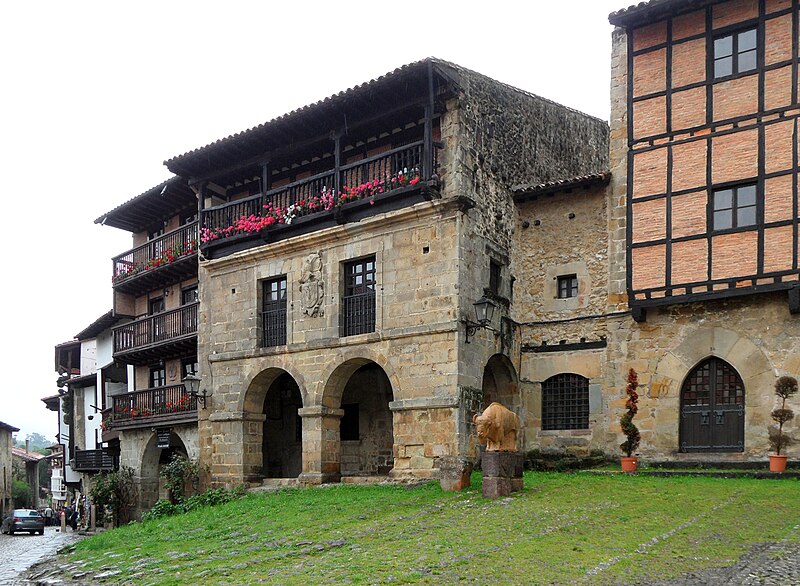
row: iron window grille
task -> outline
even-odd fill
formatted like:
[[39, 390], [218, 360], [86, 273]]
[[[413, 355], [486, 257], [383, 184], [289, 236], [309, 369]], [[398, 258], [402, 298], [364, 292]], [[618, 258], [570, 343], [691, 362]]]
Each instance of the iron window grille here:
[[574, 273], [573, 275], [566, 275], [557, 277], [557, 297], [560, 299], [564, 299], [576, 297], [578, 293], [578, 281], [577, 277]]
[[262, 301], [262, 347], [271, 347], [285, 345], [287, 337], [286, 329], [287, 317], [287, 281], [286, 276], [273, 279], [263, 282]]
[[576, 374], [560, 374], [547, 379], [542, 385], [542, 430], [556, 430], [589, 429], [589, 380]]
[[713, 48], [713, 54], [714, 79], [722, 78], [737, 74], [755, 70], [757, 66], [758, 43], [756, 27], [715, 38]]
[[734, 187], [713, 190], [711, 205], [713, 230], [717, 231], [754, 226], [757, 222], [757, 189], [755, 184], [747, 184]]
[[367, 333], [375, 331], [376, 303], [376, 269], [375, 256], [364, 259], [345, 263], [344, 268], [343, 325], [342, 332], [343, 337]]

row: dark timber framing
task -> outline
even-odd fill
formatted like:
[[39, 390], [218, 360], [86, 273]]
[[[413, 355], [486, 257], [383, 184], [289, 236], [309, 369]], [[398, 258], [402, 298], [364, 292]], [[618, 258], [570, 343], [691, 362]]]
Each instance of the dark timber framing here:
[[[628, 142], [627, 168], [626, 281], [632, 313], [643, 321], [646, 307], [714, 299], [789, 289], [790, 300], [798, 296], [798, 234], [800, 230], [798, 223], [798, 168], [800, 164], [797, 141], [800, 112], [798, 100], [800, 18], [798, 14], [799, 0], [793, 0], [791, 7], [766, 14], [766, 0], [758, 0], [758, 17], [713, 29], [714, 2], [698, 8], [705, 13], [705, 32], [674, 40], [672, 18], [687, 11], [658, 15], [658, 20], [665, 20], [666, 42], [634, 50], [634, 29], [657, 20], [630, 19], [627, 32], [627, 120]], [[752, 129], [757, 131], [758, 165], [757, 176], [714, 185], [712, 171], [714, 138]], [[753, 182], [757, 187], [757, 220], [754, 226], [716, 231], [708, 220], [713, 190]], [[757, 240], [757, 266], [755, 274], [745, 274], [730, 278], [713, 278], [714, 238], [723, 233], [755, 232]], [[738, 32], [754, 27], [757, 35], [757, 69], [718, 78], [714, 77], [713, 39]], [[715, 119], [714, 104], [715, 85], [753, 76], [758, 86], [758, 110], [735, 118]], [[702, 140], [706, 147], [706, 180], [704, 186], [673, 191], [673, 147]], [[705, 39], [706, 60], [704, 80], [672, 88], [672, 56], [674, 47], [700, 39]], [[674, 243], [706, 239], [707, 244], [706, 278], [701, 281], [674, 283], [672, 272]], [[673, 236], [673, 197], [704, 192], [707, 203], [707, 224], [704, 232], [682, 236]], [[666, 149], [666, 192], [634, 194], [634, 160], [636, 155], [658, 149]], [[635, 57], [659, 50], [665, 50], [665, 88], [661, 91], [634, 96], [633, 76]], [[678, 129], [672, 126], [673, 93], [702, 87], [706, 88], [706, 119], [703, 125]], [[666, 217], [664, 238], [633, 242], [634, 203], [663, 199]], [[663, 286], [634, 289], [633, 274], [635, 265], [634, 250], [654, 246], [665, 246]], [[792, 168], [766, 172], [767, 127], [788, 121], [793, 125]], [[792, 226], [792, 262], [789, 270], [768, 271], [765, 262], [766, 236], [768, 229]], [[765, 189], [767, 180], [788, 175], [792, 177], [791, 216], [765, 222]], [[665, 98], [665, 132], [646, 136], [634, 136], [634, 104], [656, 97]], [[791, 15], [791, 57], [767, 65], [765, 55], [767, 22]], [[791, 104], [766, 109], [766, 81], [767, 72], [791, 67]]]

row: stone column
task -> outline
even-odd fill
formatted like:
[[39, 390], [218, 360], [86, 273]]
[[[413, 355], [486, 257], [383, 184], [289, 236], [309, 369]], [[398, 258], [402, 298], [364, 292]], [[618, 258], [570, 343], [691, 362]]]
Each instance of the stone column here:
[[341, 462], [340, 421], [344, 413], [343, 409], [335, 409], [323, 406], [312, 406], [299, 409], [297, 413], [301, 416], [303, 423], [303, 471], [298, 479], [302, 482], [308, 484], [317, 484], [339, 482], [341, 478]]
[[262, 452], [263, 440], [263, 425], [265, 418], [264, 413], [214, 413], [209, 417], [212, 427], [211, 445], [212, 485], [230, 487], [243, 483], [261, 482], [262, 478], [263, 458]]

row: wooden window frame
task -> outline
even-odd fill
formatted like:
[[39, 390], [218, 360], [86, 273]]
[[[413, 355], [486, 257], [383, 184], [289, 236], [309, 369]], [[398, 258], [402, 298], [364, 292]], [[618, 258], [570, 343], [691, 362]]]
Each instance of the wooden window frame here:
[[[757, 180], [717, 187], [710, 189], [708, 207], [708, 220], [711, 234], [720, 234], [757, 229], [761, 223], [760, 218], [762, 205], [760, 204], [761, 196]], [[745, 188], [752, 188], [755, 193], [753, 204], [739, 205], [740, 196], [739, 191]], [[726, 191], [731, 191], [731, 204], [729, 208], [717, 206], [717, 196]], [[722, 212], [730, 212], [730, 226], [722, 228], [717, 227], [716, 215]], [[739, 220], [740, 210], [753, 209], [753, 219], [752, 223], [740, 224]]]
[[[714, 36], [709, 50], [711, 51], [711, 79], [715, 81], [723, 80], [743, 74], [759, 71], [759, 57], [761, 50], [759, 43], [758, 26], [749, 25], [723, 34]], [[755, 36], [755, 47], [741, 51], [739, 49], [739, 40], [740, 36], [751, 31]], [[731, 60], [731, 72], [723, 75], [717, 75], [716, 70], [716, 65], [718, 61], [728, 58]], [[730, 37], [731, 49], [730, 54], [717, 57], [717, 43]], [[747, 69], [740, 70], [740, 62], [743, 54], [753, 52], [755, 52], [755, 57], [753, 66]]]
[[287, 341], [288, 278], [286, 274], [261, 281], [261, 290], [261, 347], [267, 348], [286, 345]]
[[571, 274], [567, 275], [561, 275], [556, 277], [557, 281], [557, 299], [570, 299], [578, 296], [578, 279], [577, 274]]

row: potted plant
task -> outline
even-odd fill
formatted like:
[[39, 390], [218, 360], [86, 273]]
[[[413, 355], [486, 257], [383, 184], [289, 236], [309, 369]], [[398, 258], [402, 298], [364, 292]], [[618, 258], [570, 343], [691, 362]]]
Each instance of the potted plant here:
[[623, 472], [633, 473], [637, 470], [638, 458], [633, 455], [639, 446], [640, 440], [640, 433], [637, 427], [631, 422], [638, 411], [638, 395], [636, 391], [638, 387], [638, 377], [636, 371], [631, 368], [628, 373], [626, 390], [627, 398], [625, 405], [626, 411], [622, 416], [620, 420], [621, 428], [627, 439], [619, 446], [625, 455], [621, 459], [622, 468]]
[[794, 413], [791, 409], [786, 407], [786, 400], [798, 392], [798, 381], [792, 376], [782, 376], [775, 382], [775, 395], [780, 399], [781, 405], [772, 411], [771, 417], [779, 426], [770, 428], [769, 435], [770, 446], [776, 453], [770, 455], [770, 472], [784, 472], [786, 468], [787, 456], [781, 452], [794, 442], [794, 438], [783, 433], [783, 425], [794, 418]]

